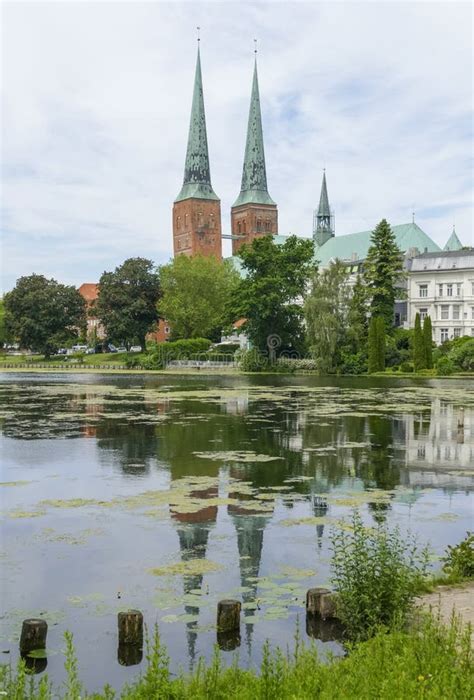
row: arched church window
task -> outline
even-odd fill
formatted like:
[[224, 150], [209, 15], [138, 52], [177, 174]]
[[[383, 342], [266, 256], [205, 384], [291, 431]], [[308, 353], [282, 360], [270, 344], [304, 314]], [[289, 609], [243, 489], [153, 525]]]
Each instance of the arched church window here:
[[243, 232], [245, 235], [246, 231], [246, 222], [244, 219], [243, 224]]
[[241, 230], [242, 228], [240, 220], [237, 225], [238, 233], [241, 234]]

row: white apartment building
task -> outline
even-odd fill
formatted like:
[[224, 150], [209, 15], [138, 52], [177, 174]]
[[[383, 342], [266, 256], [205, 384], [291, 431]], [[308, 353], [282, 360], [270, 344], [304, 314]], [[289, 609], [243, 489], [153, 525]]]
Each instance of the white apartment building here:
[[407, 324], [410, 329], [414, 327], [416, 314], [419, 313], [422, 321], [428, 314], [431, 318], [433, 329], [433, 338], [437, 345], [447, 340], [466, 335], [474, 336], [474, 248], [462, 250], [425, 253], [412, 258], [409, 265], [407, 285], [408, 293]]

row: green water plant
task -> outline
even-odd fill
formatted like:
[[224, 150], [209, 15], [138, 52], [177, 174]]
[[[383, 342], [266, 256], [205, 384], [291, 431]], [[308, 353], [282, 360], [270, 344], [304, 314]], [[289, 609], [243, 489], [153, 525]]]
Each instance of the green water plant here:
[[456, 579], [474, 578], [474, 533], [467, 532], [466, 537], [459, 544], [452, 546], [448, 546], [445, 555], [442, 559], [443, 563], [443, 572]]
[[345, 625], [350, 639], [365, 640], [371, 637], [382, 627], [388, 629], [400, 629], [407, 622], [416, 595], [427, 573], [429, 554], [427, 548], [421, 548], [414, 538], [402, 538], [398, 529], [390, 529], [383, 523], [371, 528], [365, 527], [359, 511], [354, 508], [349, 527], [333, 530], [331, 534], [332, 558], [332, 583], [337, 595], [338, 615]]

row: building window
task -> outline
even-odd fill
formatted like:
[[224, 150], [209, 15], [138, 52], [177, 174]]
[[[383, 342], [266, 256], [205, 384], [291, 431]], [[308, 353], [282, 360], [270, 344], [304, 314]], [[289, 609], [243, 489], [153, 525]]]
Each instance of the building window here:
[[471, 336], [474, 336], [474, 327], [472, 328], [471, 329]]
[[460, 316], [460, 306], [458, 305], [453, 305], [453, 320], [459, 320]]
[[170, 329], [169, 326], [165, 326], [164, 328], [164, 332], [165, 334], [169, 334], [170, 333]]
[[457, 283], [456, 286], [456, 296], [461, 296], [462, 294], [462, 285], [461, 283]]
[[471, 295], [473, 295], [474, 297], [474, 282], [471, 282]]
[[471, 307], [471, 319], [473, 319], [474, 321], [474, 307]]
[[238, 232], [238, 234], [241, 234], [241, 228], [242, 230], [241, 222], [239, 221], [237, 226]]
[[176, 223], [178, 230], [181, 226], [181, 217], [179, 216], [177, 216]]
[[447, 286], [447, 296], [449, 297], [453, 296], [453, 284], [449, 283], [445, 286]]
[[257, 232], [261, 232], [262, 230], [262, 224], [261, 220], [257, 220]]
[[449, 334], [449, 329], [445, 328], [441, 328], [440, 331], [440, 337], [441, 343], [442, 343], [448, 340]]
[[210, 228], [213, 229], [214, 229], [215, 225], [215, 221], [214, 214], [211, 214], [210, 217]]
[[245, 235], [246, 231], [246, 221], [243, 221], [243, 232]]
[[427, 297], [428, 295], [428, 285], [426, 284], [420, 284], [419, 287], [419, 296], [422, 297]]
[[438, 287], [438, 292], [440, 297], [444, 296], [443, 295], [443, 284], [439, 284]]
[[422, 320], [422, 321], [427, 317], [428, 313], [428, 309], [426, 308], [420, 308], [419, 310], [420, 320]]
[[446, 320], [449, 319], [449, 306], [447, 305], [442, 305], [441, 308], [441, 312], [440, 317], [442, 320]]
[[461, 334], [462, 329], [457, 327], [453, 329], [453, 336], [454, 338], [458, 338], [462, 335]]

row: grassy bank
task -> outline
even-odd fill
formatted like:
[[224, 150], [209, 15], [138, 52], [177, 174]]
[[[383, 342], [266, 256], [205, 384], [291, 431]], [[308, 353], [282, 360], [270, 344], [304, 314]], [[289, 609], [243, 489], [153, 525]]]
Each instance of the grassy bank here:
[[292, 652], [265, 648], [259, 671], [240, 669], [236, 661], [229, 669], [224, 666], [221, 655], [217, 651], [211, 664], [199, 663], [194, 673], [172, 678], [166, 649], [162, 647], [157, 632], [148, 651], [146, 668], [133, 684], [118, 692], [108, 686], [100, 693], [88, 694], [81, 682], [70, 634], [66, 636], [65, 666], [68, 678], [64, 688], [52, 689], [46, 676], [38, 682], [28, 678], [22, 661], [15, 670], [5, 666], [0, 671], [0, 686], [2, 694], [13, 700], [49, 700], [59, 697], [69, 700], [90, 699], [110, 700], [114, 698], [124, 700], [183, 699], [203, 700], [235, 698], [239, 700], [272, 699], [307, 699], [375, 698], [391, 700], [395, 698], [453, 698], [467, 700], [474, 696], [473, 656], [468, 630], [463, 631], [455, 619], [448, 628], [428, 616], [418, 629], [411, 632], [394, 631], [389, 634], [379, 633], [369, 641], [353, 646], [345, 658], [330, 658], [326, 663], [321, 660], [314, 645], [305, 646], [296, 638]]

